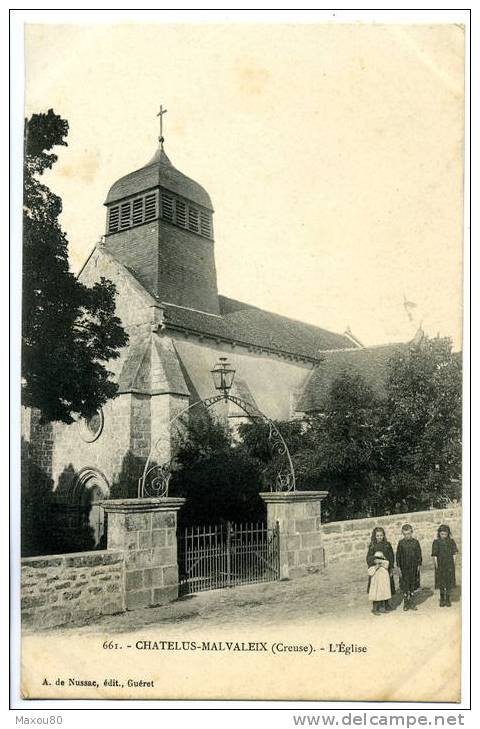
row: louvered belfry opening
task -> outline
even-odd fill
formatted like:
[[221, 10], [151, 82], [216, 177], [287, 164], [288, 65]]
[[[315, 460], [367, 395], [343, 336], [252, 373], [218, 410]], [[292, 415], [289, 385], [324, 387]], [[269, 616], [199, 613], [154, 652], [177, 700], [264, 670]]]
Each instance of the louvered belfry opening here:
[[172, 195], [167, 193], [162, 192], [161, 199], [161, 215], [162, 219], [174, 223], [174, 199]]
[[177, 198], [176, 203], [176, 223], [179, 227], [183, 228], [187, 228], [187, 206], [185, 202]]
[[109, 208], [108, 221], [108, 233], [116, 232], [119, 227], [119, 206], [117, 205]]
[[213, 239], [212, 215], [210, 211], [179, 197], [168, 191], [156, 190], [111, 206], [108, 210], [107, 223], [107, 235], [113, 234], [119, 231], [134, 227], [159, 219], [209, 239]]
[[138, 198], [133, 201], [132, 225], [137, 225], [141, 224], [144, 220], [144, 215], [146, 219], [146, 216], [144, 212], [145, 208], [146, 199], [142, 197], [143, 198]]

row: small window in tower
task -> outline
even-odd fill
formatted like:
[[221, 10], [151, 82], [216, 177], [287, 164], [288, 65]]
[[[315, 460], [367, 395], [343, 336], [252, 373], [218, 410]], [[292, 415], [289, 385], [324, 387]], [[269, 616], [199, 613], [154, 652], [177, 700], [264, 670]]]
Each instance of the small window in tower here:
[[206, 237], [211, 237], [211, 233], [210, 214], [206, 211], [200, 211], [200, 216], [201, 234]]
[[174, 209], [173, 205], [174, 205], [173, 197], [162, 192], [162, 218], [170, 222], [174, 222]]
[[119, 226], [119, 207], [115, 206], [110, 208], [109, 212], [109, 216], [108, 233], [112, 233], [117, 231]]
[[143, 198], [138, 198], [133, 201], [133, 208], [132, 219], [133, 225], [137, 225], [143, 223], [143, 210], [144, 202]]
[[144, 218], [145, 222], [155, 219], [157, 217], [156, 204], [156, 193], [151, 193], [145, 196], [145, 214]]
[[186, 203], [180, 199], [176, 199], [176, 222], [179, 227], [185, 228], [187, 227], [186, 210]]
[[131, 201], [121, 204], [120, 209], [120, 228], [123, 229], [129, 227], [131, 224]]
[[188, 217], [188, 225], [189, 229], [195, 232], [199, 232], [199, 211], [196, 207], [189, 206]]

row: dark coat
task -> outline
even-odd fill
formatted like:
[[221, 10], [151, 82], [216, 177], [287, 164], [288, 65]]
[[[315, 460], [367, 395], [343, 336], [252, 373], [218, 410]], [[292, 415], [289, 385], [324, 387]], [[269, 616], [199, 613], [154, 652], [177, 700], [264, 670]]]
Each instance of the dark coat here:
[[458, 551], [456, 543], [451, 537], [444, 539], [438, 538], [433, 541], [432, 548], [432, 556], [437, 557], [437, 565], [435, 569], [435, 589], [451, 589], [456, 585], [455, 574], [455, 569], [454, 556]]
[[[382, 552], [385, 559], [389, 561], [390, 583], [392, 595], [395, 594], [396, 589], [393, 574], [390, 573], [393, 568], [395, 563], [395, 558], [393, 549], [389, 541], [384, 541], [373, 544], [370, 544], [367, 552], [366, 561], [369, 568], [375, 564], [375, 560], [374, 556], [376, 552]], [[368, 593], [370, 587], [371, 577], [368, 577], [367, 591]]]
[[420, 583], [419, 568], [422, 563], [422, 556], [420, 544], [416, 538], [409, 538], [411, 539], [402, 538], [399, 542], [397, 547], [396, 558], [397, 565], [401, 571], [400, 586], [402, 592], [406, 593], [413, 592], [420, 587]]

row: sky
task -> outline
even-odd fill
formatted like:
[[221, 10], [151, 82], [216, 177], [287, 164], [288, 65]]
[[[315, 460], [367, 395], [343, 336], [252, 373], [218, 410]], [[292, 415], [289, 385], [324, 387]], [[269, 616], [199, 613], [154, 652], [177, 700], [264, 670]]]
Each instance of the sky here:
[[[421, 322], [426, 334], [453, 337], [455, 349], [461, 348], [463, 219], [464, 31], [460, 25], [296, 24], [127, 24], [78, 25], [32, 24], [26, 26], [26, 116], [51, 109], [69, 121], [68, 147], [58, 147], [59, 160], [44, 181], [64, 200], [61, 221], [69, 239], [72, 270], [77, 271], [106, 228], [104, 201], [110, 186], [121, 176], [146, 164], [157, 148], [159, 104], [169, 109], [164, 118], [165, 149], [175, 167], [205, 186], [213, 201], [216, 257], [219, 293], [341, 333], [348, 327], [366, 346], [410, 339]], [[404, 298], [416, 304], [411, 322], [404, 307]]]

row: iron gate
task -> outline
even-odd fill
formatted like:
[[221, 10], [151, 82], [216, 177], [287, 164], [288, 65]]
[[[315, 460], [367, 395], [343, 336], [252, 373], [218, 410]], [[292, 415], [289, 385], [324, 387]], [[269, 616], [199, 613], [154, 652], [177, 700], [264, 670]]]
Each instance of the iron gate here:
[[186, 528], [178, 539], [179, 587], [180, 595], [244, 584], [272, 581], [279, 579], [280, 572], [279, 553], [279, 529], [278, 522], [274, 528], [268, 528], [264, 523], [239, 525], [229, 522], [215, 526]]

